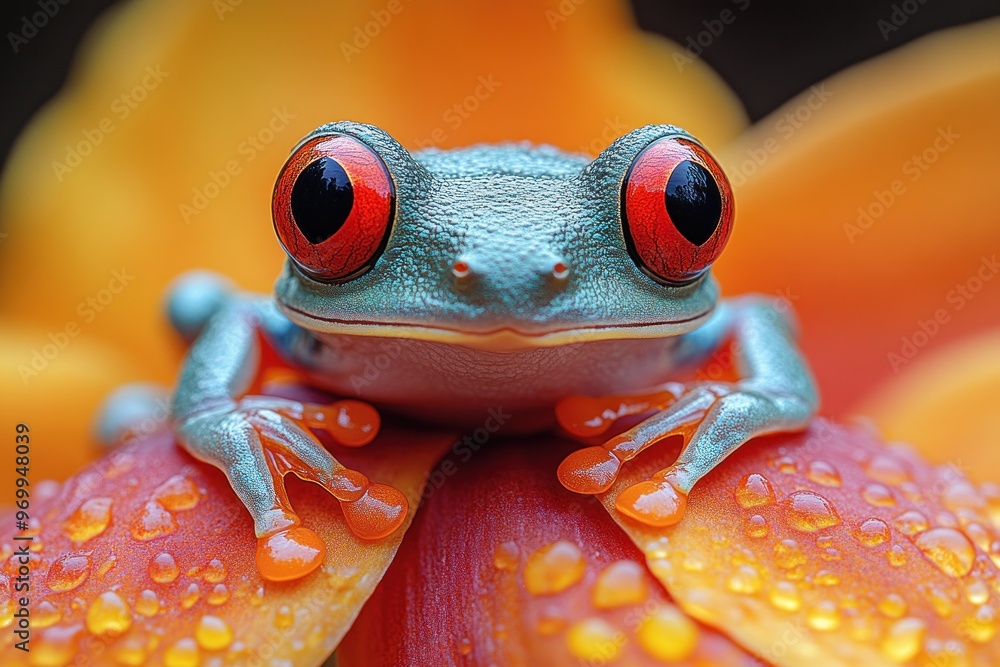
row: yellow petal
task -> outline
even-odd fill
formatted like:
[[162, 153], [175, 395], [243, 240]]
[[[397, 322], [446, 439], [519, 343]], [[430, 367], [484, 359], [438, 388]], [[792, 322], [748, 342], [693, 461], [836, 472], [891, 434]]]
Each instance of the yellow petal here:
[[1000, 133], [1000, 19], [935, 34], [839, 74], [797, 97], [757, 124], [720, 155], [736, 187], [738, 217], [733, 237], [718, 266], [721, 283], [732, 293], [754, 290], [789, 297], [801, 318], [805, 351], [818, 375], [826, 410], [840, 414], [920, 352], [995, 324], [1000, 301], [1000, 279], [994, 254], [1000, 245], [1000, 214], [991, 180], [996, 172]]

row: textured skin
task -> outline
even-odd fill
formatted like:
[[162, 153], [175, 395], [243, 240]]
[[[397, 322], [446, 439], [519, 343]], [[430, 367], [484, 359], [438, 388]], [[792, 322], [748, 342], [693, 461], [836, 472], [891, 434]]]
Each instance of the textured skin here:
[[[628, 433], [635, 453], [672, 433], [686, 432], [690, 441], [670, 479], [683, 492], [751, 436], [802, 427], [816, 408], [816, 391], [784, 317], [764, 300], [735, 301], [715, 310], [719, 289], [707, 272], [691, 284], [671, 287], [653, 280], [634, 263], [626, 247], [620, 218], [622, 181], [634, 157], [653, 141], [670, 135], [695, 140], [673, 126], [646, 126], [619, 139], [593, 161], [546, 147], [507, 145], [410, 154], [379, 128], [346, 122], [323, 126], [302, 141], [331, 133], [350, 134], [380, 154], [395, 182], [396, 216], [385, 251], [368, 273], [344, 283], [327, 284], [303, 275], [289, 260], [275, 288], [279, 313], [268, 300], [235, 295], [211, 319], [190, 352], [173, 405], [180, 440], [192, 454], [223, 469], [254, 518], [259, 537], [299, 522], [284, 496], [280, 471], [270, 462], [274, 456], [295, 458], [295, 474], [325, 486], [342, 502], [351, 502], [351, 492], [343, 492], [345, 469], [309, 435], [299, 404], [246, 397], [261, 368], [260, 333], [285, 360], [305, 371], [319, 385], [427, 420], [464, 426], [489, 425], [500, 413], [503, 427], [523, 431], [551, 427], [556, 403], [576, 393], [603, 396], [642, 390], [663, 383], [731, 343], [739, 382], [678, 385], [676, 405], [651, 416]], [[466, 277], [454, 272], [459, 264], [469, 269]], [[183, 305], [183, 293], [170, 302]]]

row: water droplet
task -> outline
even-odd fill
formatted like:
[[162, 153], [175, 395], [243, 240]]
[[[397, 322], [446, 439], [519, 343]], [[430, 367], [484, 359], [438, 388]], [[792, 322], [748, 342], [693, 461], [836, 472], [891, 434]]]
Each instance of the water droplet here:
[[215, 585], [208, 595], [207, 600], [208, 604], [215, 606], [221, 605], [228, 601], [230, 594], [228, 589], [225, 585], [220, 583]]
[[89, 607], [86, 616], [86, 626], [91, 633], [98, 636], [109, 635], [121, 635], [131, 626], [132, 620], [131, 610], [125, 601], [116, 593], [111, 590], [100, 595]]
[[645, 577], [645, 568], [636, 562], [627, 560], [620, 560], [610, 564], [599, 574], [592, 590], [592, 600], [595, 607], [599, 609], [610, 609], [618, 607], [643, 604], [648, 592]]
[[891, 566], [898, 567], [905, 565], [907, 559], [906, 556], [905, 551], [901, 545], [893, 545], [886, 553], [887, 559]]
[[760, 538], [767, 536], [770, 533], [766, 519], [760, 515], [755, 515], [749, 518], [747, 526], [747, 532], [751, 537]]
[[90, 573], [91, 563], [89, 555], [76, 553], [70, 553], [60, 557], [53, 562], [47, 574], [46, 583], [51, 590], [59, 592], [72, 590], [78, 587], [86, 580]]
[[980, 579], [975, 579], [966, 584], [966, 596], [970, 603], [977, 606], [984, 604], [989, 600], [990, 594], [989, 587], [986, 582]]
[[189, 584], [189, 586], [181, 596], [181, 606], [185, 609], [191, 608], [199, 599], [201, 594], [200, 587], [195, 583]]
[[821, 586], [835, 586], [841, 583], [840, 577], [835, 573], [828, 570], [820, 570], [815, 576], [813, 580], [816, 585]]
[[954, 512], [964, 509], [974, 510], [976, 512], [986, 511], [987, 507], [987, 501], [979, 492], [974, 485], [967, 481], [954, 481], [945, 486], [941, 499], [943, 505], [948, 509]]
[[86, 501], [70, 515], [64, 526], [64, 532], [69, 539], [75, 542], [83, 543], [104, 532], [110, 523], [112, 502], [111, 498], [101, 497], [103, 498], [92, 498]]
[[750, 508], [768, 505], [775, 503], [775, 493], [769, 481], [764, 476], [757, 473], [753, 473], [743, 477], [736, 491], [737, 502], [744, 508]]
[[929, 522], [925, 515], [918, 511], [914, 510], [908, 510], [897, 516], [893, 523], [896, 529], [905, 535], [909, 536], [913, 536], [929, 529]]
[[888, 525], [882, 520], [875, 518], [869, 518], [861, 524], [858, 530], [857, 537], [862, 544], [872, 547], [879, 545], [889, 540], [890, 536], [890, 531]]
[[975, 549], [970, 541], [964, 534], [953, 528], [934, 528], [915, 536], [914, 542], [924, 555], [944, 573], [954, 577], [962, 577], [970, 572], [975, 558]]
[[806, 475], [809, 479], [821, 485], [831, 487], [838, 487], [842, 484], [840, 475], [833, 466], [823, 461], [817, 460], [809, 463]]
[[896, 663], [906, 663], [913, 659], [921, 649], [926, 631], [927, 625], [923, 620], [915, 618], [905, 618], [897, 621], [889, 628], [881, 643], [881, 650], [888, 659]]
[[140, 667], [148, 662], [148, 653], [146, 648], [147, 642], [137, 636], [128, 636], [117, 642], [114, 649], [114, 656], [118, 664], [125, 665], [132, 667]]
[[819, 631], [833, 631], [840, 627], [841, 621], [841, 616], [835, 603], [829, 600], [825, 600], [820, 602], [814, 607], [809, 610], [807, 614], [807, 624], [813, 629]]
[[171, 554], [164, 552], [156, 556], [150, 563], [148, 567], [148, 572], [151, 579], [155, 582], [163, 584], [173, 582], [179, 575], [179, 568]]
[[159, 611], [161, 605], [157, 594], [151, 590], [145, 589], [140, 593], [138, 598], [135, 602], [135, 611], [141, 615], [147, 617], [154, 617]]
[[277, 629], [285, 629], [290, 628], [294, 620], [294, 615], [289, 607], [283, 604], [276, 612], [274, 622]]
[[472, 645], [471, 641], [467, 638], [463, 638], [459, 643], [459, 651], [461, 655], [466, 656], [472, 653]]
[[164, 656], [164, 662], [167, 667], [198, 667], [200, 660], [200, 655], [198, 646], [194, 639], [188, 638], [184, 638], [177, 641], [166, 650]]
[[790, 526], [800, 531], [807, 532], [814, 532], [840, 524], [840, 518], [828, 500], [821, 496], [810, 491], [798, 491], [791, 494], [783, 503], [785, 507], [787, 520]]
[[927, 586], [923, 588], [924, 595], [936, 613], [942, 618], [946, 618], [950, 616], [954, 613], [954, 604], [948, 593], [935, 586]]
[[890, 490], [881, 484], [872, 483], [864, 486], [861, 491], [862, 496], [865, 501], [871, 505], [877, 507], [888, 507], [896, 505], [896, 501]]
[[762, 582], [759, 571], [749, 564], [745, 564], [738, 567], [730, 576], [727, 582], [727, 588], [734, 593], [750, 595], [759, 592], [762, 587]]
[[192, 509], [197, 505], [200, 499], [200, 493], [193, 480], [182, 474], [177, 474], [167, 480], [154, 490], [151, 500], [156, 502], [168, 511], [179, 511]]
[[696, 624], [674, 605], [665, 604], [643, 620], [636, 632], [637, 639], [643, 650], [655, 659], [668, 663], [674, 663], [687, 660], [694, 652], [698, 644], [700, 633]]
[[910, 479], [909, 473], [896, 458], [888, 455], [881, 454], [873, 457], [869, 462], [867, 466], [867, 473], [873, 479], [879, 482], [893, 486], [897, 486]]
[[585, 572], [586, 564], [582, 553], [577, 545], [571, 542], [561, 540], [542, 547], [533, 553], [527, 560], [524, 571], [524, 580], [527, 590], [534, 595], [548, 595], [560, 592], [578, 582]]
[[130, 532], [133, 538], [139, 541], [149, 541], [175, 532], [178, 527], [175, 517], [156, 501], [150, 501], [145, 504], [141, 513], [132, 524]]
[[566, 638], [567, 647], [572, 655], [581, 660], [610, 662], [616, 658], [622, 645], [618, 640], [621, 633], [603, 619], [595, 617], [583, 620], [575, 624], [567, 631]]
[[796, 474], [798, 471], [797, 463], [791, 457], [785, 456], [781, 456], [772, 463], [782, 474]]
[[789, 581], [778, 581], [769, 592], [769, 600], [774, 607], [781, 610], [789, 612], [797, 611], [801, 606], [801, 597], [797, 586], [793, 583]]
[[498, 545], [494, 552], [493, 564], [495, 568], [499, 570], [512, 572], [516, 570], [519, 564], [520, 558], [519, 550], [515, 542], [511, 541], [507, 541]]
[[229, 626], [221, 618], [210, 615], [205, 615], [201, 617], [195, 632], [195, 637], [198, 644], [201, 648], [209, 651], [227, 648], [233, 642], [233, 633]]
[[889, 593], [878, 605], [878, 610], [887, 617], [895, 619], [901, 618], [906, 613], [908, 606], [904, 599], [899, 595], [895, 593]]
[[995, 612], [989, 605], [984, 605], [980, 607], [960, 625], [960, 632], [973, 642], [981, 644], [985, 644], [991, 642], [997, 634], [997, 621]]
[[212, 559], [209, 562], [201, 573], [202, 578], [209, 583], [220, 583], [227, 577], [227, 570], [223, 563], [218, 559]]
[[787, 539], [775, 544], [773, 548], [774, 558], [776, 564], [780, 569], [790, 570], [807, 563], [808, 559], [794, 540]]

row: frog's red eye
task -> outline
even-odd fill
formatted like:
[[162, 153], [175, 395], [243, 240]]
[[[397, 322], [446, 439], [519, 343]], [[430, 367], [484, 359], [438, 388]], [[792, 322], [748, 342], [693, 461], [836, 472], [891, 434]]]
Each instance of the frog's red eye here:
[[384, 163], [376, 153], [358, 140], [345, 135], [327, 135], [314, 138], [300, 146], [285, 164], [278, 178], [273, 195], [272, 212], [276, 233], [287, 254], [308, 275], [323, 281], [342, 282], [358, 276], [372, 267], [384, 248], [389, 236], [394, 210], [394, 191], [391, 177]]
[[625, 178], [622, 191], [622, 225], [627, 247], [635, 263], [657, 281], [675, 285], [689, 283], [702, 274], [720, 255], [728, 239], [732, 226], [734, 208], [731, 188], [718, 163], [696, 142], [680, 137], [666, 137], [653, 142], [635, 158]]

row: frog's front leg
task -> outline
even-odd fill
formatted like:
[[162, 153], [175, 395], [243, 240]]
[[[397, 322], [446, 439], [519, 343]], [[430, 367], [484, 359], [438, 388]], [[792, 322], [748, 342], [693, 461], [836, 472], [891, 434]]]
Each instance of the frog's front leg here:
[[819, 396], [807, 365], [796, 347], [791, 325], [774, 303], [761, 297], [748, 297], [724, 303], [704, 327], [681, 338], [679, 349], [690, 358], [703, 358], [731, 340], [738, 380], [731, 383], [718, 382], [670, 383], [652, 392], [597, 400], [578, 397], [567, 398], [556, 410], [561, 424], [570, 432], [585, 436], [610, 425], [612, 419], [631, 413], [659, 410], [656, 414], [602, 445], [578, 450], [565, 459], [559, 469], [560, 480], [569, 490], [589, 494], [606, 492], [614, 482], [622, 465], [667, 436], [681, 435], [685, 442], [676, 463], [647, 480], [625, 489], [616, 499], [617, 510], [637, 520], [654, 526], [670, 526], [682, 517], [688, 492], [704, 476], [746, 441], [758, 435], [802, 429], [816, 411]]
[[290, 472], [303, 479], [321, 485], [339, 501], [352, 532], [365, 539], [376, 539], [392, 533], [406, 517], [407, 501], [397, 489], [371, 482], [362, 474], [342, 466], [316, 439], [309, 429], [325, 429], [341, 444], [357, 446], [369, 443], [378, 430], [378, 414], [368, 405], [352, 400], [327, 405], [310, 404], [274, 397], [247, 395], [259, 375], [265, 345], [283, 352], [305, 333], [286, 320], [269, 301], [245, 296], [230, 296], [209, 320], [189, 352], [172, 405], [172, 417], [181, 444], [197, 458], [221, 469], [253, 518], [258, 541], [257, 560], [262, 576], [275, 580], [298, 578], [318, 566], [325, 555], [325, 545], [315, 533], [304, 527], [290, 505], [284, 486], [284, 475]]

